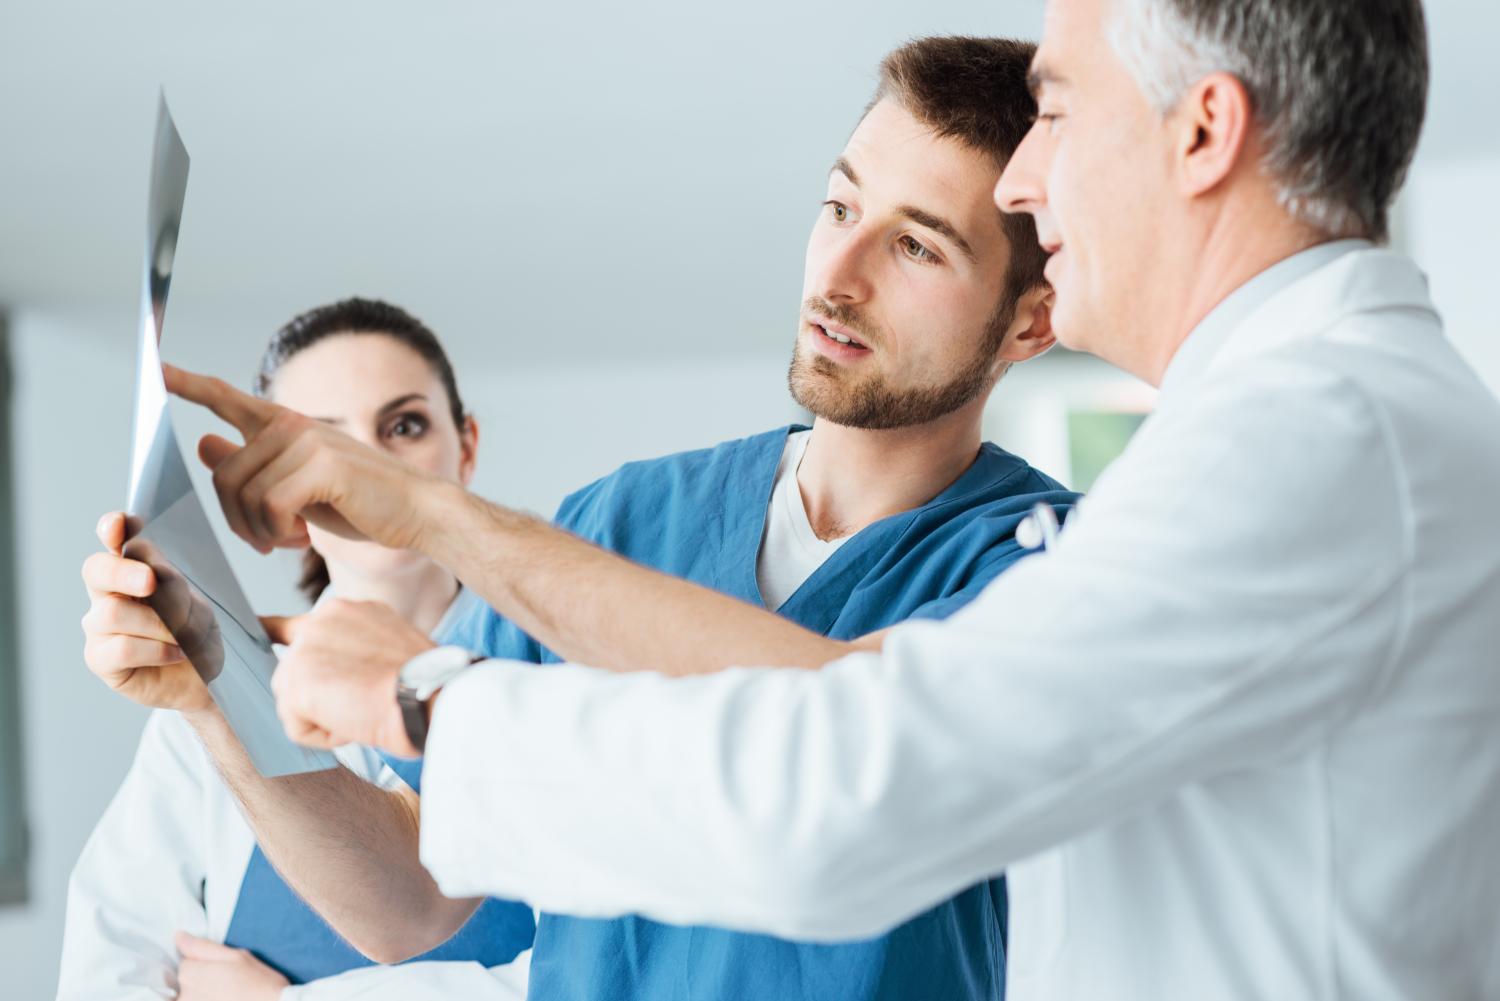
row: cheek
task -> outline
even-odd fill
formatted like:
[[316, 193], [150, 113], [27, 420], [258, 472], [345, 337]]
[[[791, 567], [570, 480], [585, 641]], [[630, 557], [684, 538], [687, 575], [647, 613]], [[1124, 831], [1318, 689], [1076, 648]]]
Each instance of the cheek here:
[[927, 381], [959, 359], [968, 360], [973, 340], [988, 322], [1000, 290], [976, 292], [972, 286], [938, 272], [912, 274], [908, 269], [906, 274], [891, 274], [886, 282], [891, 294], [886, 297], [881, 314], [876, 319], [881, 328], [892, 333], [892, 370], [899, 381]]
[[457, 480], [461, 461], [461, 446], [456, 439], [446, 435], [429, 435], [421, 440], [396, 447], [396, 453], [404, 462], [423, 472], [451, 480]]

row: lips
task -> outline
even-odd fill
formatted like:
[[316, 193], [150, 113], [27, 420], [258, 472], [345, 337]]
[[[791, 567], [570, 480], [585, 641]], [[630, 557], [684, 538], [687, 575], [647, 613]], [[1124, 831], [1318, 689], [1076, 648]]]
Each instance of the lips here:
[[825, 317], [815, 315], [804, 318], [820, 336], [832, 342], [858, 350], [869, 350], [868, 346], [864, 343], [848, 328], [834, 322]]

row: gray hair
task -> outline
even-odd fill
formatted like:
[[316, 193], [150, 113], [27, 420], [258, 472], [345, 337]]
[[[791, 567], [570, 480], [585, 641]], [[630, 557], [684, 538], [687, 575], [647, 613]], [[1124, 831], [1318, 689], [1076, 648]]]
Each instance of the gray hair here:
[[1212, 72], [1229, 72], [1246, 87], [1267, 146], [1264, 168], [1277, 183], [1279, 203], [1293, 216], [1330, 236], [1362, 236], [1383, 241], [1388, 235], [1388, 209], [1403, 182], [1418, 141], [1426, 107], [1428, 72], [1426, 29], [1420, 0], [1113, 0], [1107, 37], [1147, 98], [1164, 115], [1173, 110], [1191, 87]]

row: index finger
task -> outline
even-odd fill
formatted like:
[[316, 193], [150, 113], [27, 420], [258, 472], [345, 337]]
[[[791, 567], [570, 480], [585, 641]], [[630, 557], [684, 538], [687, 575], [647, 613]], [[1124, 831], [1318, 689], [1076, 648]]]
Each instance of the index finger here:
[[163, 363], [163, 375], [167, 391], [183, 399], [206, 407], [222, 419], [234, 426], [247, 438], [253, 435], [270, 422], [281, 407], [238, 390], [220, 379], [191, 372]]

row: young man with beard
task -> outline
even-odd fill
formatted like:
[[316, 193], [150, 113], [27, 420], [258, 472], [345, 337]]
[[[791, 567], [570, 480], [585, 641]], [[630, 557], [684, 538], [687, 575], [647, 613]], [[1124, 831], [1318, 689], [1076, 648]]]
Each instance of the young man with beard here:
[[[878, 93], [830, 172], [828, 194], [809, 240], [798, 334], [788, 379], [793, 396], [817, 417], [811, 429], [785, 428], [695, 452], [629, 465], [565, 500], [554, 528], [431, 481], [315, 423], [201, 377], [169, 371], [172, 390], [211, 407], [246, 433], [243, 449], [213, 438], [203, 444], [231, 528], [262, 549], [305, 541], [306, 519], [435, 557], [498, 609], [467, 623], [468, 646], [489, 656], [541, 663], [564, 658], [614, 670], [696, 674], [744, 662], [806, 668], [829, 660], [829, 651], [877, 646], [880, 632], [904, 619], [947, 617], [1023, 554], [1014, 532], [1039, 500], [1065, 509], [1075, 497], [1023, 461], [980, 439], [984, 403], [1006, 369], [1050, 347], [1049, 293], [1030, 220], [998, 214], [990, 195], [1005, 163], [1028, 129], [1033, 109], [1026, 81], [1032, 46], [998, 39], [932, 38], [905, 45], [884, 60]], [[982, 881], [886, 934], [858, 944], [816, 945], [630, 917], [601, 919], [542, 914], [532, 959], [532, 998], [996, 998], [1003, 992], [1005, 893], [1001, 881]], [[451, 935], [477, 904], [446, 899], [418, 863], [412, 799], [386, 795], [338, 772], [268, 782], [256, 776], [221, 717], [211, 711], [192, 720], [244, 804], [265, 850], [288, 880], [354, 944], [376, 959], [399, 960]], [[421, 710], [404, 718], [390, 697], [403, 664], [423, 700], [440, 677], [469, 665], [468, 651], [437, 650], [380, 606], [336, 603], [283, 629], [304, 655], [320, 632], [369, 644], [369, 658], [392, 667], [376, 698], [345, 706], [350, 719], [374, 720], [383, 732], [370, 743], [418, 754], [428, 721]], [[85, 568], [94, 593], [144, 597], [124, 580], [141, 567], [102, 553]], [[126, 695], [135, 672], [151, 672], [159, 659], [124, 660], [116, 646], [89, 666]], [[474, 814], [464, 824], [475, 835], [531, 819]], [[607, 880], [632, 864], [624, 852], [606, 868], [577, 871], [578, 881]], [[294, 731], [304, 742], [342, 741], [342, 725], [325, 720], [318, 731]], [[746, 850], [746, 892], [755, 892], [757, 854]], [[532, 901], [549, 912], [569, 910], [563, 896]], [[152, 639], [169, 639], [167, 627], [145, 613]], [[290, 729], [302, 712], [290, 699], [282, 707]], [[769, 781], [745, 761], [747, 783]], [[591, 826], [587, 812], [563, 822]], [[638, 749], [620, 747], [624, 768]]]

